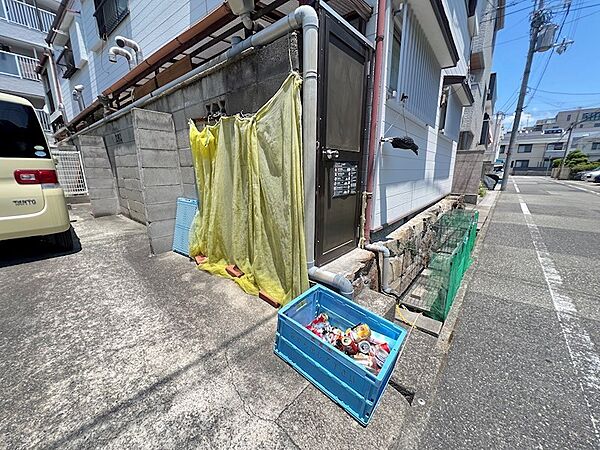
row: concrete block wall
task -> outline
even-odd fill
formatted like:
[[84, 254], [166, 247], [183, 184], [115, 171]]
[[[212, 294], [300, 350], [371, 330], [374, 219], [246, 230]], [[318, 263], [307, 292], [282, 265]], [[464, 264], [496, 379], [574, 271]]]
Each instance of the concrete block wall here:
[[183, 195], [181, 173], [173, 119], [171, 114], [141, 109], [132, 110], [133, 126], [137, 148], [137, 158], [140, 174], [140, 184], [142, 188], [142, 207], [144, 207], [150, 245], [152, 253], [162, 253], [168, 251], [172, 248], [173, 231], [175, 224], [176, 200]]
[[478, 199], [478, 192], [483, 170], [483, 149], [476, 151], [458, 151], [456, 155], [456, 162], [454, 175], [452, 192], [463, 195], [466, 203], [476, 204]]
[[137, 148], [132, 118], [130, 114], [128, 114], [104, 126], [101, 130], [115, 176], [118, 192], [118, 196], [121, 213], [130, 218], [144, 224], [146, 220], [137, 154]]
[[[119, 211], [119, 203], [117, 193], [117, 188], [114, 175], [106, 148], [102, 136], [83, 135], [76, 138], [73, 143], [81, 152], [90, 200], [92, 213], [94, 217], [117, 214]], [[60, 148], [68, 147], [70, 143], [60, 144]]]
[[[218, 104], [223, 106], [223, 114], [254, 113], [276, 93], [292, 68], [299, 69], [297, 43], [294, 36], [284, 36], [276, 42], [230, 62], [218, 70], [150, 103], [92, 131], [93, 136], [83, 136], [82, 154], [93, 164], [101, 164], [102, 168], [90, 165], [91, 172], [86, 169], [86, 175], [91, 182], [92, 210], [96, 204], [100, 214], [122, 214], [147, 226], [152, 253], [161, 253], [171, 249], [175, 217], [177, 197], [197, 198], [196, 186], [189, 140], [189, 120], [207, 116], [207, 105]], [[206, 122], [199, 122], [199, 128]]]
[[[231, 115], [240, 113], [253, 114], [276, 93], [292, 68], [299, 69], [296, 35], [289, 35], [282, 38], [244, 57], [233, 60], [221, 70], [212, 73], [186, 86], [147, 105], [144, 109], [172, 113], [175, 135], [175, 139], [181, 175], [182, 196], [189, 198], [198, 198], [196, 188], [189, 136], [189, 119], [197, 119], [207, 116], [207, 107], [215, 103], [224, 106], [224, 114]], [[197, 121], [199, 129], [205, 124]]]

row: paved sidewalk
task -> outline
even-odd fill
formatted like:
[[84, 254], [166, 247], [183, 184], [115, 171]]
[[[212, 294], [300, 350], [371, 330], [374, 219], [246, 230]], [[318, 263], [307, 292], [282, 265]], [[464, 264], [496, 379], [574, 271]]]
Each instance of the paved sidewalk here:
[[446, 367], [443, 372], [426, 429], [415, 448], [439, 449], [458, 448], [557, 448], [600, 448], [600, 404], [600, 298], [597, 293], [600, 282], [600, 198], [596, 195], [539, 177], [514, 177], [517, 187], [511, 181], [508, 191], [501, 194], [475, 266], [472, 281], [468, 287], [449, 353]]

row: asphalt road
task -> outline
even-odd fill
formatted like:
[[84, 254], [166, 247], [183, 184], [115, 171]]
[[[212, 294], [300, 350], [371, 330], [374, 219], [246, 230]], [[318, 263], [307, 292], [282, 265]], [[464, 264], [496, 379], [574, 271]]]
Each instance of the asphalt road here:
[[474, 277], [468, 288], [448, 356], [433, 403], [429, 422], [417, 448], [435, 449], [442, 448], [570, 449], [600, 448], [600, 188], [589, 183], [577, 182], [558, 182], [536, 177], [513, 177], [506, 192], [500, 196], [476, 263]]

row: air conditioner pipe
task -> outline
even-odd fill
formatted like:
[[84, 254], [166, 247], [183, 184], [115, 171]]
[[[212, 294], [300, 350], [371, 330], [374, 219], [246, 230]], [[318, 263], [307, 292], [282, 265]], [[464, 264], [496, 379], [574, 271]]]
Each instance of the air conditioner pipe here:
[[308, 275], [311, 280], [328, 285], [333, 288], [345, 297], [351, 300], [353, 299], [353, 295], [354, 289], [352, 283], [347, 278], [342, 275], [331, 272], [315, 266], [308, 268]]
[[[309, 5], [302, 5], [286, 16], [248, 38], [233, 46], [227, 51], [135, 101], [118, 111], [109, 115], [71, 136], [75, 137], [90, 131], [127, 113], [134, 108], [140, 108], [149, 102], [191, 83], [205, 76], [215, 70], [217, 66], [226, 62], [230, 59], [251, 48], [266, 45], [294, 30], [302, 27], [303, 37], [303, 82], [302, 99], [303, 119], [302, 127], [303, 149], [303, 167], [306, 252], [308, 267], [314, 267], [315, 206], [315, 182], [317, 141], [316, 137], [317, 129], [317, 74], [318, 52], [318, 32], [319, 24], [317, 12]], [[118, 50], [126, 51], [118, 47], [112, 47]]]
[[390, 250], [386, 247], [382, 245], [376, 244], [367, 244], [363, 247], [367, 250], [377, 253], [381, 253], [383, 257], [383, 261], [381, 270], [382, 274], [381, 279], [381, 289], [384, 293], [392, 295], [396, 295], [395, 291], [390, 287], [390, 271], [391, 267], [389, 259], [390, 259]]
[[115, 63], [117, 62], [117, 56], [122, 56], [127, 60], [130, 71], [132, 67], [131, 62], [133, 58], [132, 54], [127, 50], [120, 47], [114, 46], [109, 49], [108, 54], [108, 58], [110, 62]]

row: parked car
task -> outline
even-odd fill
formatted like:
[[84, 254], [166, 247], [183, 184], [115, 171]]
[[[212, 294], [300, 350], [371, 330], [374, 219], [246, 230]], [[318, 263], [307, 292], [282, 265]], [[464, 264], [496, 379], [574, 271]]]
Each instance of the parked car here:
[[593, 182], [596, 176], [600, 174], [600, 169], [595, 169], [595, 170], [588, 172], [582, 177], [582, 181], [583, 180], [590, 182]]
[[578, 172], [572, 175], [572, 179], [575, 180], [583, 180], [586, 174], [592, 171], [580, 171], [582, 172]]
[[0, 93], [0, 241], [35, 236], [51, 236], [56, 244], [67, 250], [73, 249], [73, 239], [67, 207], [63, 191], [58, 182], [55, 164], [49, 150], [47, 141], [31, 103], [21, 97]]
[[598, 183], [600, 183], [600, 173], [598, 174], [594, 177], [593, 182]]

